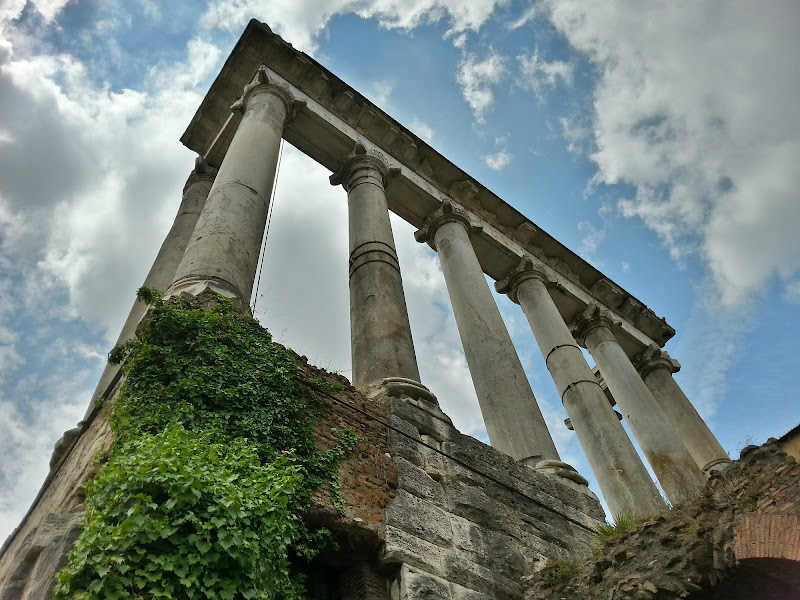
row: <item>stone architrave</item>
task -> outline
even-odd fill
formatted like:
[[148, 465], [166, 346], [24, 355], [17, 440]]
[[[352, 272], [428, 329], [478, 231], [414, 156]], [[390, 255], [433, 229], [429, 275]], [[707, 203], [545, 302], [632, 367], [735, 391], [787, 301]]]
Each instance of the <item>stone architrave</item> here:
[[473, 222], [467, 212], [446, 199], [440, 208], [428, 217], [422, 229], [415, 233], [416, 241], [429, 243], [439, 256], [456, 322], [489, 438], [493, 447], [532, 467], [543, 460], [560, 460], [556, 449], [521, 364], [472, 246], [470, 235], [480, 229], [480, 224]]
[[612, 394], [670, 501], [675, 505], [693, 497], [700, 491], [704, 478], [677, 431], [673, 427], [638, 373], [613, 333], [617, 324], [596, 305], [592, 305], [576, 317], [574, 325], [577, 341], [585, 346], [594, 358]]
[[531, 256], [525, 256], [517, 267], [511, 270], [505, 278], [495, 283], [498, 293], [506, 293], [511, 300], [520, 305], [528, 321], [565, 408], [612, 515], [625, 514], [647, 516], [663, 511], [666, 507], [640, 458], [599, 385], [548, 291], [552, 283], [544, 272], [535, 268]]
[[679, 362], [653, 344], [642, 353], [634, 358], [634, 363], [643, 380], [676, 431], [678, 431], [684, 443], [704, 475], [708, 476], [712, 471], [725, 468], [731, 461], [727, 454], [673, 377], [673, 373], [678, 372], [681, 367]]
[[419, 382], [420, 377], [416, 358], [398, 261], [384, 188], [390, 177], [390, 170], [384, 157], [368, 152], [363, 144], [357, 144], [355, 149], [335, 175], [330, 180], [332, 185], [342, 184], [348, 195], [349, 233], [349, 274], [351, 341], [353, 384], [359, 389], [367, 389], [382, 385], [385, 379]]
[[207, 289], [232, 298], [243, 311], [248, 311], [278, 160], [283, 131], [296, 103], [289, 91], [270, 80], [266, 68], [261, 66], [251, 83], [244, 87], [242, 97], [230, 108], [243, 114], [223, 161], [169, 291], [172, 296], [185, 291], [196, 295]]
[[[194, 169], [189, 176], [183, 189], [182, 200], [173, 224], [164, 241], [144, 281], [142, 286], [162, 291], [166, 291], [174, 279], [176, 272], [205, 203], [218, 170], [209, 166], [202, 157], [197, 157]], [[115, 344], [120, 345], [134, 337], [138, 325], [147, 310], [147, 305], [137, 300], [132, 307]], [[105, 395], [119, 371], [119, 365], [107, 364], [101, 376], [93, 397], [93, 401], [89, 408], [90, 413], [96, 401]]]

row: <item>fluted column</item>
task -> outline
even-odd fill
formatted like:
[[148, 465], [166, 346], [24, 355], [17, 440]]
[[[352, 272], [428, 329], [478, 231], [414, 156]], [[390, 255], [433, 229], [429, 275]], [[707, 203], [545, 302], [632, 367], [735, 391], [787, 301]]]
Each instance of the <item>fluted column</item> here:
[[674, 379], [672, 374], [680, 371], [680, 363], [653, 344], [633, 360], [643, 380], [675, 430], [676, 430], [703, 474], [707, 477], [712, 471], [722, 469], [731, 462], [729, 457], [702, 418]]
[[480, 224], [473, 223], [467, 213], [446, 200], [440, 209], [429, 216], [423, 228], [414, 235], [419, 242], [429, 242], [438, 253], [461, 340], [490, 441], [495, 448], [533, 467], [543, 459], [559, 460], [558, 454], [528, 381], [474, 251], [469, 235], [480, 228]]
[[333, 185], [342, 184], [348, 194], [349, 234], [349, 277], [352, 367], [354, 385], [361, 389], [381, 385], [384, 379], [404, 379], [419, 383], [420, 377], [413, 342], [384, 188], [388, 181], [390, 173], [384, 159], [374, 154], [368, 154], [363, 144], [359, 143], [338, 172], [330, 178]]
[[208, 289], [232, 298], [244, 311], [248, 311], [278, 159], [283, 130], [294, 104], [291, 93], [271, 81], [266, 70], [262, 65], [253, 81], [244, 88], [242, 97], [230, 109], [244, 113], [223, 161], [169, 292], [175, 294], [185, 291], [196, 294]]
[[534, 268], [531, 257], [524, 257], [520, 264], [495, 285], [499, 293], [507, 293], [510, 299], [520, 305], [529, 323], [578, 438], [612, 515], [627, 514], [646, 516], [665, 510], [666, 506], [640, 458], [599, 385], [548, 291], [551, 284], [546, 274]]
[[[144, 287], [165, 291], [171, 284], [197, 222], [215, 178], [217, 170], [208, 166], [202, 157], [197, 157], [194, 169], [189, 176], [183, 190], [182, 200], [173, 224], [164, 241], [142, 285]], [[137, 327], [147, 309], [147, 305], [137, 300], [133, 305], [115, 344], [119, 345], [133, 338]], [[101, 376], [92, 401], [96, 401], [104, 395], [119, 371], [119, 365], [107, 364]]]
[[576, 319], [576, 339], [587, 348], [594, 358], [611, 392], [670, 501], [674, 504], [690, 499], [698, 493], [704, 481], [702, 474], [683, 443], [678, 433], [671, 425], [614, 335], [615, 323], [595, 306], [591, 306]]

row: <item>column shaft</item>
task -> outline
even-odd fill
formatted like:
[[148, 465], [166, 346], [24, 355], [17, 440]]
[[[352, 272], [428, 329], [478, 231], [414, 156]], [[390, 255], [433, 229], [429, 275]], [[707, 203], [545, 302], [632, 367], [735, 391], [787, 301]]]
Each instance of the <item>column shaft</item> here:
[[653, 359], [639, 365], [639, 370], [646, 385], [662, 409], [666, 417], [680, 436], [698, 466], [706, 477], [713, 470], [729, 463], [730, 459], [727, 454], [673, 377], [672, 360], [665, 356], [652, 365]]
[[690, 499], [698, 493], [704, 481], [702, 474], [675, 430], [671, 425], [618, 342], [605, 319], [596, 317], [583, 325], [581, 334], [587, 348], [594, 358], [609, 388], [670, 501], [674, 504]]
[[184, 290], [196, 293], [208, 288], [233, 298], [245, 309], [249, 304], [263, 236], [271, 193], [276, 173], [280, 145], [284, 126], [292, 101], [287, 92], [267, 81], [265, 71], [260, 70], [256, 80], [247, 86], [240, 102], [234, 105], [244, 108], [244, 114], [224, 158], [203, 210], [175, 277], [170, 293], [174, 294]]
[[640, 458], [599, 385], [550, 295], [544, 282], [539, 277], [528, 277], [519, 282], [513, 292], [527, 318], [579, 440], [612, 514], [651, 515], [665, 510], [665, 505]]
[[439, 256], [460, 336], [490, 441], [495, 448], [534, 467], [541, 460], [559, 460], [558, 454], [521, 364], [472, 246], [468, 232], [469, 222], [450, 218], [446, 216], [438, 225], [435, 220], [429, 224], [428, 230], [434, 229], [433, 242]]
[[370, 156], [355, 156], [341, 170], [348, 198], [350, 259], [349, 257], [350, 294], [351, 344], [354, 386], [361, 388], [370, 385], [379, 385], [384, 378], [403, 378], [419, 381], [420, 377], [416, 359], [400, 272], [384, 189], [384, 184], [388, 171], [380, 161]]
[[[195, 168], [190, 175], [183, 190], [182, 201], [172, 226], [165, 238], [142, 286], [162, 291], [167, 290], [173, 280], [189, 240], [193, 232], [214, 180], [216, 170], [207, 166], [202, 158], [198, 158]], [[138, 325], [147, 310], [147, 305], [137, 300], [132, 307], [116, 342], [117, 346], [134, 337]], [[94, 402], [104, 395], [119, 369], [119, 365], [107, 364], [101, 376], [97, 387], [93, 395]]]

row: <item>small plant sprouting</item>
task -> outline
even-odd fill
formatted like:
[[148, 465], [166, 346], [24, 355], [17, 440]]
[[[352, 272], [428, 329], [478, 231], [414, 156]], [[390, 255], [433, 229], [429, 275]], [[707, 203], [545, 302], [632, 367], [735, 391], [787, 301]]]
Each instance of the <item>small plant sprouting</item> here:
[[633, 515], [625, 513], [621, 513], [614, 516], [613, 523], [603, 525], [598, 528], [595, 534], [599, 548], [601, 548], [612, 538], [622, 533], [635, 529], [641, 524], [641, 520], [637, 517]]
[[585, 563], [585, 562], [575, 559], [558, 559], [550, 562], [547, 567], [541, 579], [542, 584], [549, 587], [566, 584], [578, 577]]

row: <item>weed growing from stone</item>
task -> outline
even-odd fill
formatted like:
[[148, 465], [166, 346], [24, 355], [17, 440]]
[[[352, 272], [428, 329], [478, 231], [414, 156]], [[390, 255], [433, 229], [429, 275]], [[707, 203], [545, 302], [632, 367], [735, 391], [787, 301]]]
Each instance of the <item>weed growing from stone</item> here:
[[541, 579], [542, 584], [547, 587], [560, 586], [568, 583], [579, 576], [586, 565], [585, 561], [574, 559], [558, 559], [550, 562], [546, 568], [546, 571]]
[[625, 532], [635, 529], [643, 522], [638, 518], [632, 515], [624, 513], [620, 513], [614, 517], [613, 523], [600, 526], [595, 533], [597, 542], [598, 549], [600, 549], [612, 538]]

